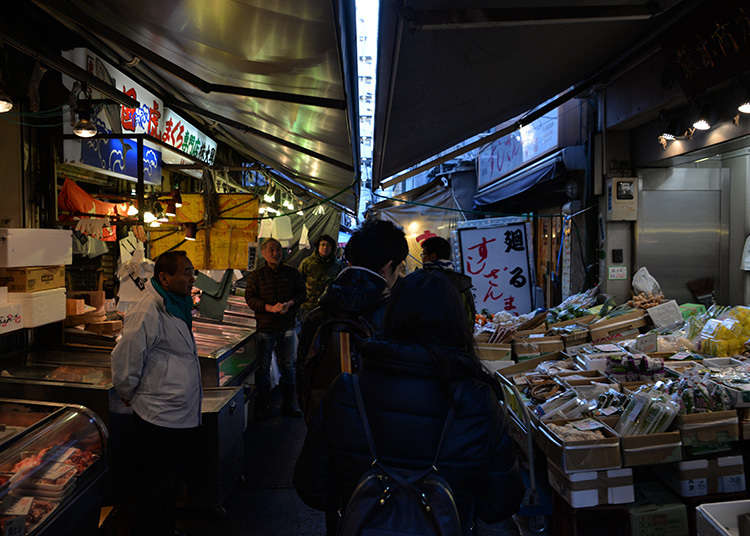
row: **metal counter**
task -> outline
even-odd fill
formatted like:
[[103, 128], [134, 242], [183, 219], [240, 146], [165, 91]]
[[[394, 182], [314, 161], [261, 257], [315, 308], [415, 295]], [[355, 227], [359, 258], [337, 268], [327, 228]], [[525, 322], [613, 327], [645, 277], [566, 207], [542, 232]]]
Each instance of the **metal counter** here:
[[254, 329], [215, 322], [204, 319], [195, 319], [192, 325], [201, 367], [202, 383], [204, 387], [216, 387], [241, 385], [250, 373], [254, 370], [257, 355]]

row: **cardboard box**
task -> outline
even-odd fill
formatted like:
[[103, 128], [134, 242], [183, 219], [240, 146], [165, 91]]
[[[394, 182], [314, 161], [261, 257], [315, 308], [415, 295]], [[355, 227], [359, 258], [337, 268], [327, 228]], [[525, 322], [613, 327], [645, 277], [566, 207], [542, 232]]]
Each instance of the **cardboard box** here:
[[573, 421], [569, 420], [554, 420], [539, 424], [537, 431], [540, 446], [551, 462], [555, 464], [565, 473], [606, 470], [620, 468], [622, 464], [620, 449], [620, 438], [610, 427], [604, 425], [601, 429], [606, 439], [565, 442], [557, 436], [549, 429], [548, 424], [564, 424]]
[[20, 304], [15, 304], [7, 303], [0, 306], [0, 334], [8, 333], [19, 329], [24, 328], [23, 321], [22, 309]]
[[548, 467], [548, 479], [551, 487], [574, 508], [583, 508], [606, 504], [621, 504], [630, 503], [635, 500], [635, 493], [633, 483], [632, 469], [617, 469], [604, 471], [581, 472], [570, 474], [566, 474], [558, 467], [549, 462]]
[[96, 291], [73, 291], [68, 293], [69, 298], [83, 299], [87, 305], [94, 307], [98, 309], [104, 307], [106, 299], [105, 292], [101, 289]]
[[564, 351], [564, 344], [561, 337], [549, 336], [543, 336], [541, 337], [528, 337], [522, 338], [518, 337], [514, 337], [513, 342], [513, 351], [519, 360], [531, 357], [538, 357], [544, 355]]
[[[620, 442], [623, 467], [633, 467], [647, 465], [655, 465], [679, 462], [682, 458], [682, 445], [679, 430], [641, 435], [624, 436], [620, 435]], [[615, 431], [619, 419], [618, 415], [608, 417], [596, 417]]]
[[564, 327], [571, 325], [578, 325], [587, 326], [592, 323], [597, 319], [596, 315], [586, 315], [584, 316], [568, 320], [550, 324], [548, 324], [548, 329]]
[[84, 299], [72, 299], [68, 298], [66, 301], [66, 316], [80, 315], [85, 313], [87, 309]]
[[689, 533], [686, 505], [671, 492], [658, 482], [640, 482], [636, 489], [636, 502], [628, 508], [629, 512], [631, 531], [631, 536], [683, 536]]
[[750, 513], [750, 500], [740, 500], [738, 501], [732, 501], [699, 505], [696, 509], [696, 532], [697, 536], [733, 536], [742, 535], [738, 523], [738, 517], [743, 514]]
[[65, 287], [65, 266], [50, 266], [46, 267], [1, 268], [0, 269], [0, 285], [6, 285], [10, 292], [30, 292]]
[[657, 468], [657, 475], [671, 488], [679, 495], [685, 497], [694, 497], [720, 493], [736, 493], [744, 491], [746, 487], [743, 460], [742, 456], [726, 456], [709, 459], [690, 460]]
[[115, 335], [120, 333], [122, 329], [123, 325], [122, 320], [109, 320], [111, 321], [106, 321], [86, 324], [86, 331], [88, 331], [104, 335]]
[[72, 264], [72, 231], [59, 229], [21, 228], [0, 229], [0, 267], [55, 266]]
[[511, 360], [512, 356], [512, 344], [480, 344], [476, 346], [480, 360], [490, 361], [507, 360]]
[[698, 413], [678, 416], [677, 425], [680, 431], [682, 443], [690, 455], [694, 455], [702, 453], [717, 452], [731, 449], [731, 443], [739, 439], [739, 421], [736, 410], [727, 410], [725, 411]]
[[620, 340], [627, 338], [632, 338], [638, 335], [638, 329], [647, 325], [646, 315], [644, 311], [638, 310], [609, 319], [602, 319], [590, 325], [590, 333], [592, 341], [597, 342]]

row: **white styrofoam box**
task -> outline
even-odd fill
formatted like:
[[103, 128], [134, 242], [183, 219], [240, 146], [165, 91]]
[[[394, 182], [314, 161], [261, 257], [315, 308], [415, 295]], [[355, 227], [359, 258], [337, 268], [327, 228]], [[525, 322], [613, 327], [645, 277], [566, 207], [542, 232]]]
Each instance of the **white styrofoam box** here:
[[8, 294], [8, 288], [6, 287], [0, 287], [0, 305], [4, 305], [8, 302], [7, 298]]
[[739, 500], [726, 502], [712, 503], [700, 505], [696, 508], [697, 528], [697, 532], [698, 536], [739, 536], [738, 519], [739, 515], [750, 512], [750, 500]]
[[6, 333], [20, 329], [24, 327], [23, 322], [23, 318], [20, 304], [14, 304], [6, 303], [0, 306], [0, 334]]
[[0, 267], [14, 267], [66, 265], [72, 264], [72, 231], [61, 229], [15, 228], [0, 229]]
[[66, 315], [66, 292], [64, 288], [59, 288], [50, 290], [22, 293], [9, 293], [9, 301], [20, 305], [22, 310], [23, 322], [25, 328], [29, 328], [64, 320]]

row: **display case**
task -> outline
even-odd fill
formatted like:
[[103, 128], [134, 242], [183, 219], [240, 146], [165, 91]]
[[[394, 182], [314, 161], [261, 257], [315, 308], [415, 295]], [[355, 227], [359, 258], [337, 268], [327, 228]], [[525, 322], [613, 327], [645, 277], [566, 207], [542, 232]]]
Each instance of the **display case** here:
[[86, 407], [20, 400], [0, 399], [0, 427], [3, 433], [0, 437], [0, 528], [2, 534], [67, 535], [97, 534], [103, 479], [107, 469], [106, 457], [108, 434], [103, 422]]
[[254, 368], [256, 357], [256, 348], [254, 330], [205, 319], [193, 319], [193, 331], [201, 367], [203, 387], [235, 386], [241, 384]]

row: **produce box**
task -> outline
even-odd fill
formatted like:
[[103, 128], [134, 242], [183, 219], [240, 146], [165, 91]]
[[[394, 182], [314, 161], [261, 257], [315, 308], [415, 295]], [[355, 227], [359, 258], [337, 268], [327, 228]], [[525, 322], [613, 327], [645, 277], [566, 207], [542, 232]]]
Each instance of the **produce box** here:
[[564, 350], [564, 344], [561, 337], [555, 337], [542, 336], [538, 337], [513, 337], [513, 351], [519, 360], [531, 357], [538, 357], [542, 355], [559, 352]]
[[551, 462], [557, 465], [565, 473], [606, 470], [613, 469], [621, 467], [620, 440], [616, 432], [602, 422], [600, 428], [606, 438], [578, 441], [565, 441], [559, 437], [549, 428], [550, 424], [564, 425], [572, 420], [553, 420], [540, 424], [537, 431], [540, 446]]
[[29, 228], [9, 228], [0, 230], [0, 267], [55, 266], [72, 264], [72, 230]]
[[696, 536], [744, 536], [738, 525], [738, 517], [744, 514], [750, 513], [750, 500], [739, 500], [726, 502], [712, 503], [700, 505], [696, 508]]
[[586, 315], [584, 316], [564, 321], [548, 324], [548, 329], [564, 327], [571, 325], [589, 325], [597, 319], [596, 315]]
[[657, 482], [639, 482], [636, 491], [636, 502], [628, 508], [630, 518], [631, 536], [683, 536], [689, 533], [686, 506], [673, 493]]
[[731, 443], [739, 439], [739, 422], [736, 410], [726, 410], [722, 411], [698, 413], [678, 416], [677, 425], [680, 431], [682, 443], [689, 455], [694, 455], [704, 453], [717, 452], [731, 449]]
[[105, 292], [101, 289], [96, 291], [72, 291], [67, 294], [69, 298], [83, 299], [87, 305], [94, 307], [98, 309], [103, 307], [106, 300]]
[[527, 337], [531, 335], [542, 335], [546, 333], [545, 325], [543, 324], [534, 328], [522, 330], [518, 330], [513, 334], [513, 338], [522, 338]]
[[480, 360], [490, 361], [505, 360], [511, 360], [512, 356], [512, 344], [480, 344], [476, 346]]
[[505, 378], [510, 380], [515, 376], [535, 370], [538, 365], [544, 362], [551, 361], [555, 361], [561, 359], [561, 354], [555, 354], [536, 358], [517, 363], [517, 364], [503, 369], [502, 374]]
[[595, 342], [621, 340], [638, 334], [638, 329], [647, 325], [647, 318], [645, 312], [641, 310], [638, 310], [609, 319], [602, 319], [590, 325], [590, 331], [591, 339]]
[[618, 469], [603, 471], [582, 472], [566, 474], [558, 467], [549, 462], [548, 467], [548, 479], [551, 487], [574, 508], [583, 508], [606, 504], [623, 504], [633, 502], [635, 493], [633, 483], [632, 469]]
[[88, 331], [104, 335], [115, 335], [120, 333], [122, 329], [123, 325], [122, 320], [111, 320], [99, 322], [86, 324], [86, 331]]
[[10, 292], [30, 292], [65, 287], [65, 266], [60, 266], [9, 268], [0, 268], [0, 285], [7, 286]]
[[23, 320], [22, 309], [20, 304], [15, 304], [7, 303], [0, 306], [0, 334], [8, 333], [20, 329], [24, 327]]
[[[623, 462], [623, 467], [633, 467], [647, 465], [654, 465], [677, 462], [682, 459], [682, 445], [679, 430], [666, 432], [640, 435], [620, 436], [621, 451]], [[620, 417], [614, 416], [596, 418], [615, 430]]]
[[71, 316], [84, 314], [88, 308], [85, 303], [85, 300], [81, 299], [72, 299], [68, 298], [66, 301], [66, 316]]
[[720, 493], [736, 493], [744, 491], [746, 487], [743, 460], [742, 456], [726, 456], [709, 459], [701, 459], [685, 461], [674, 464], [658, 467], [656, 471], [659, 477], [663, 479], [665, 483], [679, 495], [683, 497], [694, 497]]

